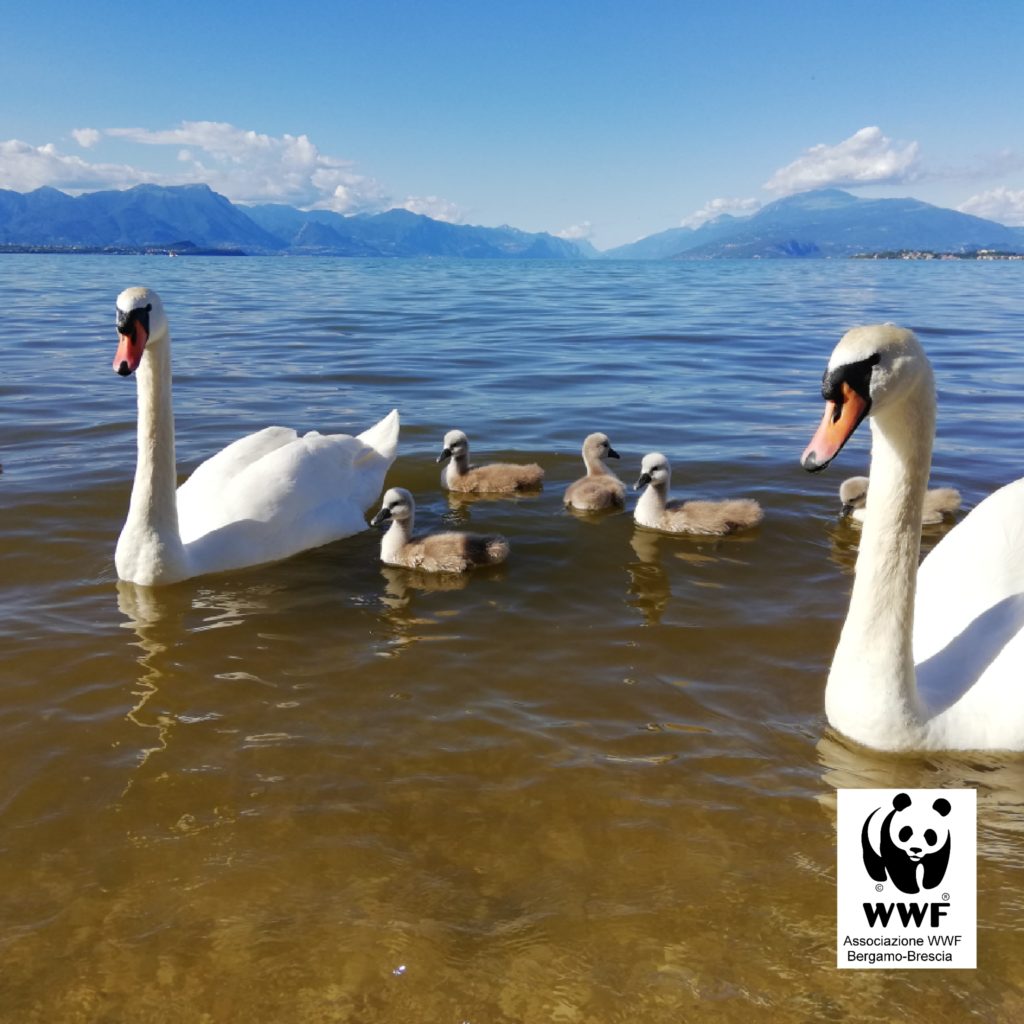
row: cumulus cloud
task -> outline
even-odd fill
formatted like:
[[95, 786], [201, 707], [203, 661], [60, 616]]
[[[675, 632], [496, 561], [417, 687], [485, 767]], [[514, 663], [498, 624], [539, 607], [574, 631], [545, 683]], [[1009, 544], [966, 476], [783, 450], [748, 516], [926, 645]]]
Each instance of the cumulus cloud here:
[[71, 134], [80, 147], [95, 149], [108, 139], [144, 147], [170, 147], [163, 171], [145, 169], [154, 163], [141, 152], [135, 166], [90, 161], [60, 152], [52, 143], [37, 147], [19, 140], [0, 141], [0, 187], [26, 192], [46, 184], [72, 193], [107, 188], [126, 188], [143, 183], [173, 185], [203, 182], [236, 203], [281, 202], [307, 209], [326, 209], [345, 214], [376, 211], [399, 206], [452, 222], [462, 219], [459, 207], [437, 196], [409, 197], [402, 203], [394, 201], [380, 181], [357, 171], [353, 161], [323, 153], [305, 134], [272, 136], [214, 121], [186, 121], [173, 128], [158, 130], [139, 128], [74, 129]]
[[847, 139], [833, 146], [821, 144], [812, 147], [790, 164], [778, 170], [763, 187], [767, 190], [782, 195], [813, 189], [829, 187], [848, 187], [871, 184], [892, 184], [912, 181], [920, 176], [919, 149], [917, 142], [903, 144], [895, 143], [877, 127], [864, 127]]
[[1024, 190], [1014, 190], [998, 187], [972, 197], [956, 208], [961, 212], [989, 219], [1008, 226], [1024, 226]]
[[79, 157], [62, 154], [52, 143], [36, 147], [19, 140], [0, 141], [0, 187], [25, 192], [47, 185], [70, 192], [112, 188], [123, 188], [154, 180], [153, 176], [126, 165], [87, 162]]
[[82, 129], [75, 129], [70, 133], [77, 143], [83, 148], [93, 148], [101, 140], [101, 134], [98, 130], [91, 128], [86, 128]]
[[280, 202], [308, 208], [329, 209], [343, 214], [380, 209], [387, 204], [387, 193], [376, 179], [356, 173], [353, 161], [324, 154], [305, 134], [274, 136], [243, 129], [227, 123], [208, 121], [187, 121], [172, 129], [112, 128], [103, 133], [110, 137], [143, 145], [176, 148], [179, 163], [188, 165], [187, 179], [202, 182], [236, 202]]
[[729, 214], [735, 216], [742, 216], [754, 213], [761, 207], [761, 202], [754, 198], [715, 198], [706, 203], [703, 207], [681, 220], [680, 226], [685, 227], [697, 228], [723, 214]]
[[583, 221], [580, 223], [558, 231], [554, 233], [556, 237], [572, 241], [589, 240], [593, 237], [593, 227], [591, 221]]
[[409, 196], [399, 207], [411, 212], [428, 216], [433, 219], [450, 223], [462, 223], [464, 216], [462, 210], [455, 204], [442, 198], [433, 195], [423, 197]]

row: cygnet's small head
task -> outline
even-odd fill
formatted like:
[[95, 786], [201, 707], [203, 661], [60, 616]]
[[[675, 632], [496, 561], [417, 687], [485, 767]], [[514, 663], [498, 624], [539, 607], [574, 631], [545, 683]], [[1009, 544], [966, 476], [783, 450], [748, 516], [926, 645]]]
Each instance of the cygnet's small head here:
[[371, 526], [376, 526], [393, 521], [407, 521], [414, 517], [415, 503], [412, 495], [407, 489], [395, 487], [385, 492], [382, 501], [382, 506], [371, 522]]
[[151, 340], [155, 343], [163, 340], [167, 333], [167, 322], [162, 303], [156, 292], [146, 287], [131, 287], [121, 292], [116, 301], [116, 325], [119, 341], [113, 364], [114, 371], [122, 376], [128, 376], [136, 370], [141, 362], [144, 350]]
[[444, 435], [442, 452], [436, 458], [437, 463], [445, 463], [450, 457], [458, 461], [464, 456], [468, 456], [469, 447], [468, 438], [462, 430], [450, 430]]
[[821, 391], [827, 405], [820, 426], [801, 457], [801, 463], [807, 471], [816, 472], [826, 467], [836, 456], [865, 417], [869, 415], [877, 416], [912, 393], [923, 383], [933, 390], [931, 368], [923, 349], [913, 332], [889, 323], [853, 328], [843, 337], [833, 352], [823, 376]]
[[843, 515], [850, 515], [854, 510], [862, 509], [866, 506], [868, 483], [868, 477], [858, 476], [844, 480], [839, 489], [839, 496], [842, 507], [841, 511]]
[[668, 486], [671, 478], [671, 469], [670, 464], [666, 456], [658, 451], [644, 455], [641, 465], [641, 473], [633, 488], [638, 491], [649, 485], [657, 487]]
[[583, 442], [582, 451], [585, 461], [596, 460], [602, 460], [606, 458], [612, 458], [619, 459], [619, 455], [611, 446], [608, 436], [600, 432], [596, 432], [587, 436]]

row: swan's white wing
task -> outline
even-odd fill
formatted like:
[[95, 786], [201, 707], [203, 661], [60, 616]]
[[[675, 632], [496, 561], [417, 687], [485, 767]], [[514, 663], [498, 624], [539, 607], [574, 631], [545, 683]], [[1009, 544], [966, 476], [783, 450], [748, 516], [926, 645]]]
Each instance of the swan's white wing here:
[[235, 477], [245, 469], [269, 454], [294, 441], [299, 435], [290, 427], [264, 427], [229, 444], [204, 462], [200, 463], [178, 489], [178, 525], [183, 542], [198, 536], [204, 532], [203, 520], [216, 500], [216, 495]]
[[383, 453], [350, 435], [322, 435], [314, 431], [266, 451], [260, 459], [243, 466], [232, 464], [233, 474], [226, 483], [204, 473], [190, 490], [187, 515], [182, 517], [179, 499], [180, 530], [191, 560], [207, 572], [277, 560], [360, 531], [366, 527], [364, 512], [379, 496], [387, 470], [394, 458], [399, 424], [396, 412], [366, 433], [382, 445]]
[[959, 716], [979, 715], [1012, 723], [1018, 731], [1024, 722], [1024, 478], [995, 491], [944, 537], [923, 562], [918, 574], [913, 643], [920, 695], [933, 713], [960, 701], [954, 712]]

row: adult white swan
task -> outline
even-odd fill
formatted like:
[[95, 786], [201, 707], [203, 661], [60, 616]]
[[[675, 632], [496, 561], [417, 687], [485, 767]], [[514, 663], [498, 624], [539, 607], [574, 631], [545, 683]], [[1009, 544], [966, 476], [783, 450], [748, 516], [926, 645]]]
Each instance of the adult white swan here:
[[380, 495], [386, 471], [395, 457], [399, 428], [397, 410], [357, 437], [310, 432], [301, 437], [292, 429], [272, 426], [234, 442], [198, 466], [187, 481], [177, 489], [171, 382], [170, 334], [161, 299], [151, 289], [136, 287], [124, 290], [117, 298], [118, 349], [112, 366], [122, 377], [138, 371], [138, 459], [128, 515], [117, 544], [114, 562], [120, 579], [143, 585], [169, 584], [199, 575], [278, 560], [366, 529], [364, 513]]
[[872, 418], [872, 450], [867, 508], [850, 606], [830, 672], [825, 695], [826, 715], [835, 729], [864, 745], [883, 750], [972, 749], [1024, 750], [1024, 478], [1005, 486], [983, 501], [935, 547], [918, 569], [922, 507], [929, 474], [935, 419], [935, 391], [931, 366], [913, 332], [886, 323], [848, 331], [834, 350], [823, 378], [824, 419], [802, 457], [803, 467], [814, 472], [828, 465], [865, 415]]

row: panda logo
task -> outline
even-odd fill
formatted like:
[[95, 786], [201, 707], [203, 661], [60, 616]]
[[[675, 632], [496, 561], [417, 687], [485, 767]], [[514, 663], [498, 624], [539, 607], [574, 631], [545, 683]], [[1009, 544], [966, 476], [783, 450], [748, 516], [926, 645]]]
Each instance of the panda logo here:
[[875, 843], [868, 831], [872, 820], [882, 808], [876, 808], [864, 821], [861, 836], [865, 868], [872, 879], [882, 883], [888, 877], [900, 891], [910, 894], [937, 887], [942, 881], [948, 865], [951, 843], [948, 824], [945, 820], [951, 809], [949, 800], [937, 798], [930, 807], [914, 807], [909, 793], [898, 793], [893, 800], [893, 808], [883, 820]]

